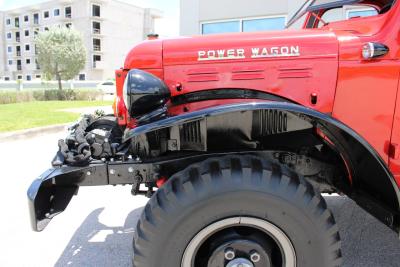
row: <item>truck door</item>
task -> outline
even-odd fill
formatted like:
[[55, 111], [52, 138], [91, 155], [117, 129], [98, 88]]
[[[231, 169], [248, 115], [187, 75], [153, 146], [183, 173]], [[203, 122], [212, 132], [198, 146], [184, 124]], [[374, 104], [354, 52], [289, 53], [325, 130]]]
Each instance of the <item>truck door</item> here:
[[[389, 154], [390, 168], [395, 177], [396, 181], [399, 186], [400, 182], [400, 94], [398, 93], [397, 92], [396, 102], [396, 106], [393, 118], [393, 127], [391, 139], [388, 150], [389, 150]], [[399, 93], [399, 88], [398, 91]]]

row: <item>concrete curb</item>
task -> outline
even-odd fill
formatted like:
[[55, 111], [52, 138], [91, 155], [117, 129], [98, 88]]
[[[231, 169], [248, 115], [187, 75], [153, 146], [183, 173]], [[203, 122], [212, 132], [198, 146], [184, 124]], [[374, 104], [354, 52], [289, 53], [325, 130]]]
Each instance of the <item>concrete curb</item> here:
[[[72, 123], [54, 125], [42, 127], [33, 128], [25, 130], [16, 131], [12, 132], [0, 133], [0, 143], [8, 142], [18, 140], [24, 139], [28, 139], [39, 135], [48, 134], [59, 132], [65, 130], [66, 130], [67, 126], [71, 125], [73, 123], [71, 122]], [[61, 135], [60, 138], [64, 138]]]

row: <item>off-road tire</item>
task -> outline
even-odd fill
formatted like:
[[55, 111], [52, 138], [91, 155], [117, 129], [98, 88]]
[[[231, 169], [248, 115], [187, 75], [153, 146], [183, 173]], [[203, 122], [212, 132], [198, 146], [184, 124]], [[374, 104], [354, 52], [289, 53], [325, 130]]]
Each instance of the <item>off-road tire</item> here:
[[292, 242], [296, 255], [296, 267], [322, 267], [341, 266], [341, 243], [337, 225], [323, 198], [310, 184], [296, 174], [281, 166], [254, 156], [226, 156], [219, 158], [211, 158], [204, 161], [190, 166], [172, 176], [166, 184], [156, 192], [145, 207], [136, 228], [133, 243], [134, 254], [133, 261], [133, 267], [180, 267], [184, 251], [191, 240], [196, 234], [209, 225], [220, 220], [237, 216], [244, 216], [263, 219], [279, 227], [288, 237]]

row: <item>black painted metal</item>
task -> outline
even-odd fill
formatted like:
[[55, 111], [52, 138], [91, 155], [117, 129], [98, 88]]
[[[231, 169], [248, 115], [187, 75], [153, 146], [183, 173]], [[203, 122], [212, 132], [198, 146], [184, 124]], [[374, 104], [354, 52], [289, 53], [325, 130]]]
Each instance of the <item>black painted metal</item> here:
[[127, 98], [125, 98], [126, 104], [128, 105], [129, 113], [131, 117], [136, 118], [143, 115], [162, 107], [167, 101], [170, 97], [170, 92], [168, 88], [162, 80], [155, 76], [150, 73], [138, 69], [130, 70], [126, 78], [126, 90]]
[[237, 89], [226, 88], [222, 89], [217, 89], [201, 91], [194, 92], [181, 95], [173, 97], [171, 100], [174, 105], [178, 105], [201, 101], [223, 99], [255, 99], [285, 102], [291, 103], [292, 101], [282, 97], [268, 93], [254, 90], [244, 89]]
[[[334, 148], [344, 159], [345, 158], [350, 170], [353, 181], [351, 192], [347, 192], [350, 196], [358, 191], [369, 194], [371, 199], [377, 199], [377, 201], [382, 203], [396, 215], [399, 211], [400, 191], [387, 165], [371, 145], [353, 130], [339, 121], [327, 115], [311, 109], [296, 104], [277, 102], [260, 102], [226, 105], [222, 105], [176, 116], [150, 123], [125, 132], [124, 142], [129, 142], [130, 139], [136, 136], [158, 130], [180, 125], [197, 120], [203, 120], [207, 118], [232, 113], [232, 119], [241, 112], [263, 110], [273, 110], [286, 112], [308, 121], [318, 128], [335, 143]], [[389, 226], [397, 230], [399, 222], [395, 220], [394, 224]], [[387, 219], [377, 216], [381, 220], [387, 223], [392, 219]], [[368, 209], [367, 204], [362, 201], [358, 203]]]

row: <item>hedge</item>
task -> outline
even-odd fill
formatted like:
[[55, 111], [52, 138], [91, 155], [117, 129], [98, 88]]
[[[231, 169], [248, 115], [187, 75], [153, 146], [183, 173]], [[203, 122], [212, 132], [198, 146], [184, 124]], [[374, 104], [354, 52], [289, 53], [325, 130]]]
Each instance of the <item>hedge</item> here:
[[50, 90], [41, 90], [19, 91], [0, 91], [0, 104], [6, 104], [26, 102], [35, 101], [52, 101], [56, 100], [69, 101], [86, 101], [101, 100], [103, 94], [101, 90], [75, 89], [76, 90], [68, 89], [61, 90], [55, 89]]

